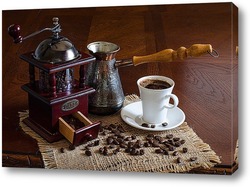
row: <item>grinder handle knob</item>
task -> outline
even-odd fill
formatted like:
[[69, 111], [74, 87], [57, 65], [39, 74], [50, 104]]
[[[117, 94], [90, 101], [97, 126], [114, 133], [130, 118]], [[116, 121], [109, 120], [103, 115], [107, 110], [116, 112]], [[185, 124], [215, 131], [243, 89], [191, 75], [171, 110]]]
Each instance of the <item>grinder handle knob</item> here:
[[[211, 55], [215, 57], [217, 57], [218, 53], [214, 50], [210, 44], [194, 44], [189, 48], [181, 47], [176, 50], [176, 51], [172, 49], [166, 49], [156, 53], [150, 55], [142, 56], [134, 56], [133, 58], [133, 62], [134, 66], [146, 63], [153, 62], [171, 62], [177, 59], [178, 58], [182, 60], [188, 57], [188, 56], [193, 57], [198, 57], [205, 54], [209, 53]], [[211, 54], [214, 52], [216, 52], [216, 56]]]
[[21, 43], [23, 41], [23, 37], [20, 35], [20, 31], [21, 31], [20, 25], [14, 24], [10, 25], [8, 28], [8, 32], [11, 37], [13, 37], [14, 41], [13, 39], [14, 43]]

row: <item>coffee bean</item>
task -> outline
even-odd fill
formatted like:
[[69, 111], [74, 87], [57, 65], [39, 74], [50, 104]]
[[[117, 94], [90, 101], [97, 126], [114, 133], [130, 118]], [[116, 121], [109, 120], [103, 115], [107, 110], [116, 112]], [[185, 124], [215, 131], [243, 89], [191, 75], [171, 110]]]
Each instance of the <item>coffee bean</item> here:
[[172, 139], [173, 138], [173, 134], [169, 134], [167, 135], [166, 136], [167, 139]]
[[188, 152], [188, 148], [184, 147], [183, 147], [182, 151], [183, 153], [187, 153]]
[[165, 127], [169, 124], [166, 122], [165, 122], [161, 124], [163, 125], [161, 126]]
[[162, 137], [159, 141], [160, 144], [164, 144], [165, 141]]
[[100, 148], [99, 149], [99, 153], [102, 154], [103, 154], [104, 150], [104, 148], [102, 147]]
[[117, 154], [120, 150], [118, 147], [117, 149], [113, 150], [113, 154]]
[[108, 147], [112, 149], [117, 147], [115, 146], [117, 145], [112, 144]]
[[145, 151], [144, 153], [144, 149], [140, 149], [140, 155], [144, 155]]
[[117, 126], [115, 124], [111, 124], [108, 126], [112, 129], [116, 129]]
[[113, 133], [115, 134], [113, 135], [120, 136], [120, 134], [121, 134], [119, 130], [115, 129], [113, 129], [112, 132]]
[[114, 139], [110, 137], [108, 138], [107, 139], [107, 144], [109, 145], [113, 143], [114, 141]]
[[165, 155], [169, 155], [168, 151], [164, 149], [163, 152], [164, 150], [163, 154]]
[[120, 125], [116, 128], [121, 132], [119, 133], [124, 133], [125, 132], [124, 128]]
[[149, 128], [149, 124], [145, 123], [142, 123], [142, 127], [144, 127]]
[[70, 146], [69, 144], [69, 149], [72, 150], [76, 149], [75, 148], [75, 147], [72, 143]]
[[126, 154], [127, 153], [130, 153], [132, 149], [133, 148], [129, 147], [125, 149]]
[[121, 143], [120, 146], [122, 148], [127, 148], [127, 144], [125, 143]]
[[94, 142], [94, 146], [98, 146], [100, 142], [99, 140], [95, 140]]
[[121, 143], [116, 139], [115, 138], [113, 142], [115, 145], [119, 145]]
[[153, 124], [152, 123], [151, 128], [155, 128], [155, 125]]
[[176, 147], [180, 147], [182, 144], [178, 141], [174, 143], [175, 148]]
[[154, 135], [153, 134], [149, 134], [145, 137], [150, 138], [154, 138]]
[[154, 139], [158, 140], [159, 143], [163, 143], [165, 141], [163, 137], [158, 137]]
[[176, 142], [180, 140], [180, 138], [176, 137], [172, 139], [174, 140], [172, 141]]
[[139, 148], [143, 147], [143, 144], [141, 140], [138, 140], [136, 141], [134, 146], [137, 148]]
[[60, 148], [60, 152], [63, 153], [64, 153], [64, 148]]
[[162, 149], [157, 149], [156, 148], [155, 153], [160, 154], [164, 152]]
[[126, 136], [125, 141], [131, 141], [133, 139], [131, 137], [127, 137]]
[[135, 143], [133, 142], [128, 142], [128, 146], [129, 148], [133, 147]]
[[155, 139], [150, 139], [149, 138], [148, 143], [153, 144], [154, 140]]
[[173, 153], [173, 156], [177, 156], [178, 154], [177, 150], [176, 152], [175, 150]]
[[117, 138], [117, 140], [119, 143], [123, 143], [124, 141], [125, 140], [121, 138]]
[[152, 145], [148, 142], [145, 142], [144, 145], [144, 147], [150, 147]]
[[153, 141], [152, 146], [153, 147], [159, 147], [160, 146], [158, 142], [157, 141]]
[[106, 149], [104, 149], [103, 154], [105, 156], [109, 155], [108, 154], [108, 150]]
[[185, 140], [183, 139], [179, 142], [182, 144], [186, 143], [185, 142]]
[[196, 161], [197, 159], [197, 157], [192, 157], [191, 156], [190, 161]]
[[173, 140], [171, 139], [169, 139], [167, 140], [169, 144], [173, 145]]
[[161, 138], [161, 136], [155, 136], [154, 138], [159, 141]]
[[137, 138], [135, 137], [137, 136], [133, 135], [131, 136], [132, 140], [135, 140]]
[[120, 133], [117, 137], [123, 139], [125, 139], [125, 136]]
[[172, 146], [170, 146], [169, 149], [169, 151], [174, 151], [176, 149]]
[[140, 150], [136, 150], [136, 155], [140, 155]]
[[86, 150], [85, 153], [87, 156], [92, 156], [92, 152], [90, 150]]
[[172, 145], [165, 141], [164, 144], [168, 149], [171, 145], [172, 147]]
[[177, 163], [181, 163], [182, 161], [180, 157], [179, 157], [176, 159]]
[[133, 146], [130, 151], [130, 155], [135, 155], [136, 154], [136, 150]]
[[153, 137], [146, 137], [146, 140], [150, 143], [151, 142], [152, 143], [154, 139]]

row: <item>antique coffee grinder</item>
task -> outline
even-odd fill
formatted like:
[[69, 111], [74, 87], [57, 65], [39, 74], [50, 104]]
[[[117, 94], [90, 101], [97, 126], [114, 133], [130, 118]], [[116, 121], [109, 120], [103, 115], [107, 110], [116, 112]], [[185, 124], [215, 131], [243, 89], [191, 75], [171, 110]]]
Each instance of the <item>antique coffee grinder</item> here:
[[[72, 144], [77, 145], [83, 142], [96, 138], [99, 130], [100, 122], [92, 123], [89, 119], [84, 116], [88, 114], [88, 95], [96, 91], [91, 87], [85, 85], [85, 67], [86, 65], [95, 61], [95, 57], [88, 54], [79, 52], [74, 46], [71, 41], [64, 37], [59, 35], [61, 29], [58, 18], [53, 18], [53, 28], [46, 28], [33, 33], [23, 38], [20, 34], [20, 26], [15, 24], [11, 25], [8, 29], [9, 34], [13, 37], [15, 43], [19, 43], [44, 31], [52, 31], [52, 36], [42, 41], [38, 46], [35, 51], [30, 52], [20, 55], [20, 58], [29, 64], [29, 82], [21, 87], [28, 93], [29, 113], [29, 117], [23, 121], [27, 125], [49, 142], [54, 142], [59, 140], [65, 136]], [[74, 79], [74, 68], [79, 65], [79, 80]], [[81, 123], [82, 125], [73, 126], [70, 124], [72, 121]], [[38, 68], [39, 72], [39, 76], [35, 77], [35, 68]]]

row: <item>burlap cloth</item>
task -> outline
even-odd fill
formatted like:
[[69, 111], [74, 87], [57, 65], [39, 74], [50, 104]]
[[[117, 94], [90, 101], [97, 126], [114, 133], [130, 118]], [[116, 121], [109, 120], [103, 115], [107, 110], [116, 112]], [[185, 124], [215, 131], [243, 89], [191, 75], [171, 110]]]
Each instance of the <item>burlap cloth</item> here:
[[[65, 139], [59, 141], [54, 143], [49, 143], [33, 131], [22, 122], [28, 115], [28, 111], [19, 112], [20, 120], [20, 125], [24, 131], [38, 141], [38, 145], [44, 161], [45, 168], [54, 169], [68, 169], [91, 170], [114, 171], [152, 172], [167, 172], [165, 173], [174, 172], [187, 172], [192, 169], [197, 167], [208, 168], [212, 167], [221, 162], [219, 158], [209, 145], [203, 142], [186, 122], [174, 129], [162, 132], [152, 132], [140, 130], [132, 127], [123, 122], [120, 116], [120, 111], [116, 114], [108, 116], [100, 116], [88, 115], [89, 119], [93, 121], [101, 120], [103, 126], [111, 124], [122, 125], [125, 131], [124, 135], [127, 136], [136, 135], [136, 139], [145, 140], [145, 136], [150, 133], [164, 137], [169, 134], [171, 134], [181, 139], [185, 140], [185, 144], [180, 146], [175, 150], [179, 153], [176, 157], [170, 151], [168, 155], [154, 153], [156, 148], [150, 147], [143, 148], [145, 152], [143, 155], [131, 155], [123, 151], [121, 151], [114, 155], [104, 156], [98, 152], [99, 148], [107, 144], [106, 141], [108, 135], [103, 135], [99, 134], [98, 138], [101, 143], [97, 146], [91, 147], [92, 156], [87, 156], [85, 153], [85, 148], [88, 143], [77, 146], [74, 150], [70, 150], [69, 147], [70, 143]], [[134, 95], [131, 95], [126, 97], [124, 105], [139, 100], [138, 96]], [[196, 161], [190, 161], [190, 157], [197, 157]], [[182, 152], [183, 147], [188, 149], [187, 153]], [[180, 157], [182, 162], [180, 163], [177, 162], [177, 157]], [[64, 154], [59, 150], [64, 147]]]

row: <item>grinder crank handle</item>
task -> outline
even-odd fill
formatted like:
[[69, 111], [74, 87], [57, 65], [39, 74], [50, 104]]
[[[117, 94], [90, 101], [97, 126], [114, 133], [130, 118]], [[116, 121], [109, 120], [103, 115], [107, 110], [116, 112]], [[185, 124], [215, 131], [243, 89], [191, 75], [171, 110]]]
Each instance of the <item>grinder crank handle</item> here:
[[25, 37], [22, 37], [21, 34], [21, 29], [20, 25], [16, 24], [13, 24], [8, 27], [8, 31], [9, 35], [13, 38], [14, 43], [20, 43], [29, 38], [39, 34], [45, 31], [52, 31], [53, 33], [57, 33], [61, 32], [60, 24], [58, 23], [59, 19], [56, 17], [55, 17], [52, 19], [53, 23], [53, 27], [51, 28], [45, 28], [38, 31], [34, 32], [29, 35]]
[[166, 49], [156, 53], [150, 55], [142, 56], [134, 56], [132, 62], [134, 66], [135, 66], [146, 63], [153, 62], [170, 62], [174, 61], [178, 58], [181, 60], [183, 60], [188, 57], [198, 57], [208, 53], [212, 56], [214, 57], [218, 57], [219, 56], [217, 52], [214, 50], [210, 44], [194, 44], [189, 48], [181, 47], [175, 51], [176, 50], [170, 49]]

